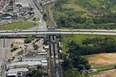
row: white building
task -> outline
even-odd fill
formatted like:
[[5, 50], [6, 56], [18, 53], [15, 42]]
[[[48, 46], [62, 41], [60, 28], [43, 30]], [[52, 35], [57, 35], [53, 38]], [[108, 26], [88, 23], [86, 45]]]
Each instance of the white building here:
[[18, 73], [21, 72], [25, 72], [30, 71], [26, 68], [18, 68], [14, 69], [10, 69], [7, 74], [7, 77], [18, 77]]

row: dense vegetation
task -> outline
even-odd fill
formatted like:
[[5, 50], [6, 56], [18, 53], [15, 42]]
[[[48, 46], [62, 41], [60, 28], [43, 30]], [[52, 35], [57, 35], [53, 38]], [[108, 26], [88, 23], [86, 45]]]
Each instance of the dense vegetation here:
[[43, 44], [48, 45], [49, 41], [49, 37], [44, 37], [44, 41]]
[[116, 47], [115, 49], [116, 43], [116, 37], [114, 36], [104, 36], [90, 35], [70, 35], [67, 37], [62, 38], [63, 48], [62, 48], [64, 52], [71, 52], [72, 53], [76, 51], [78, 55], [87, 55], [101, 53], [105, 53], [116, 52]]
[[73, 77], [71, 76], [76, 77], [81, 77], [82, 75], [80, 73], [81, 70], [88, 70], [92, 67], [91, 66], [86, 59], [80, 56], [80, 54], [78, 54], [79, 45], [78, 45], [72, 41], [68, 44], [69, 50], [67, 53], [63, 53], [61, 54], [61, 58], [64, 62], [62, 64], [63, 67], [65, 72], [64, 73], [65, 77]]
[[115, 19], [116, 17], [116, 13], [111, 12], [114, 11], [116, 11], [115, 5], [116, 7], [116, 1], [114, 0], [96, 0], [98, 1], [94, 0], [60, 0], [53, 6], [55, 7], [51, 7], [52, 13], [53, 11], [53, 16], [59, 28], [93, 28], [98, 29], [96, 28], [101, 29], [111, 29], [116, 28], [116, 23]]
[[79, 55], [87, 55], [94, 54], [103, 53], [107, 53], [116, 52], [116, 41], [112, 38], [108, 38], [106, 37], [105, 39], [97, 38], [87, 39], [83, 40], [82, 44], [84, 45], [82, 46], [78, 45], [73, 41], [71, 41], [68, 45], [69, 49], [68, 53], [69, 52], [73, 54], [75, 53]]
[[[67, 37], [62, 38], [62, 41], [63, 47], [67, 48], [66, 51], [61, 54], [61, 57], [64, 61], [62, 65], [64, 68], [65, 73], [64, 71], [64, 73], [65, 77], [71, 77], [72, 73], [75, 77], [81, 77], [82, 75], [80, 74], [80, 70], [84, 70], [88, 69], [87, 70], [91, 68], [91, 66], [88, 62], [88, 60], [84, 59], [86, 58], [82, 56], [94, 54], [105, 53], [109, 53], [116, 52], [116, 43], [115, 39], [116, 40], [115, 36], [89, 36], [88, 38], [88, 35], [70, 35]], [[76, 71], [76, 75], [75, 73]], [[71, 71], [73, 72], [70, 72]]]
[[39, 70], [34, 70], [31, 72], [27, 73], [26, 77], [41, 77], [49, 75], [48, 74], [43, 72]]
[[105, 11], [116, 10], [115, 5], [116, 7], [116, 0], [76, 0], [75, 2], [81, 6], [85, 8], [90, 8], [94, 10], [100, 10]]
[[[77, 54], [75, 53], [63, 53], [62, 52], [61, 57], [64, 61], [62, 64], [62, 65], [64, 69], [64, 73], [65, 77], [81, 77], [82, 75], [80, 73], [81, 70], [87, 70], [91, 68], [91, 66], [85, 58], [83, 58]], [[69, 55], [69, 56], [68, 57], [68, 55]]]
[[28, 37], [30, 38], [26, 38], [24, 41], [24, 43], [28, 43], [27, 44], [32, 42], [35, 38], [36, 37]]

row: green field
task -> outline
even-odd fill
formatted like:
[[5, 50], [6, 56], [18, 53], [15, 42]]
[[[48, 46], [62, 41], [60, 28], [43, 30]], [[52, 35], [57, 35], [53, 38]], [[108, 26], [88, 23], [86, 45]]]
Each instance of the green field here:
[[107, 36], [93, 35], [68, 35], [67, 37], [63, 37], [61, 41], [63, 46], [62, 49], [64, 52], [67, 52], [69, 48], [67, 46], [69, 42], [73, 41], [80, 45], [82, 45], [82, 41], [88, 38], [92, 39], [93, 38], [97, 37], [98, 38], [102, 38], [103, 39], [107, 37], [110, 38], [114, 38], [116, 41], [116, 36]]
[[36, 17], [38, 18], [34, 18], [33, 21], [40, 21], [40, 17]]
[[38, 24], [36, 23], [28, 22], [24, 22], [22, 23], [16, 23], [5, 25], [0, 27], [0, 30], [8, 30], [19, 29], [24, 30], [34, 27], [38, 26]]
[[33, 17], [34, 16], [29, 16], [28, 19], [32, 19]]

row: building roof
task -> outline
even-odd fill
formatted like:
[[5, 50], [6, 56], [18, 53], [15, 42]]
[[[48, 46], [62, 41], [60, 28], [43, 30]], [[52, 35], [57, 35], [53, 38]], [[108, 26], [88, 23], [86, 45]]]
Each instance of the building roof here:
[[31, 66], [38, 65], [46, 65], [44, 64], [48, 65], [45, 63], [40, 62], [42, 61], [28, 61], [26, 62], [18, 62], [10, 64], [10, 66], [14, 66], [23, 65], [27, 65]]
[[31, 6], [27, 3], [16, 2], [16, 4], [19, 4], [23, 6], [21, 7], [29, 7]]
[[43, 60], [40, 62], [44, 63], [47, 63], [47, 60]]
[[15, 69], [10, 69], [8, 72], [7, 76], [17, 76], [17, 72], [25, 72], [30, 71], [26, 68], [17, 68]]
[[13, 72], [23, 72], [30, 71], [26, 68], [18, 68], [14, 69], [10, 69], [8, 72], [8, 73]]
[[47, 55], [47, 52], [41, 52], [37, 54], [43, 55]]
[[13, 71], [15, 72], [8, 72], [7, 76], [16, 76], [17, 74], [17, 72]]

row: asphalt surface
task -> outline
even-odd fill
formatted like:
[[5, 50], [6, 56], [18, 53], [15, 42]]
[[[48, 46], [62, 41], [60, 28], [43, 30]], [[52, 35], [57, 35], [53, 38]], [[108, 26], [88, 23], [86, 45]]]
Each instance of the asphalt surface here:
[[[116, 32], [116, 30], [112, 30], [102, 29], [56, 29], [52, 30], [42, 29], [40, 30], [36, 30], [39, 31], [52, 31], [56, 32], [59, 31], [64, 32], [62, 31], [71, 32], [71, 31], [74, 32], [72, 31], [77, 32]], [[12, 32], [14, 30], [1, 30], [0, 33], [5, 32]], [[21, 30], [21, 32], [25, 32], [24, 31], [26, 32], [31, 31], [37, 31], [35, 30]]]
[[72, 34], [77, 35], [75, 34], [88, 35], [116, 35], [116, 33], [114, 32], [92, 32], [94, 31], [88, 32], [78, 32], [72, 31], [74, 32], [70, 31], [72, 32], [58, 31], [53, 32], [55, 31], [26, 31], [24, 32], [10, 32], [0, 33], [0, 36], [11, 36], [24, 35], [65, 35]]
[[6, 65], [8, 61], [9, 58], [10, 60], [10, 53], [11, 49], [10, 46], [11, 48], [12, 39], [0, 39], [2, 40], [1, 45], [1, 53], [2, 51], [1, 57], [2, 55], [1, 60], [1, 70], [0, 68], [1, 72], [1, 76], [0, 77], [5, 77], [6, 73], [5, 75]]
[[3, 42], [4, 44], [3, 39], [0, 39], [0, 72], [1, 70], [1, 66], [2, 60], [3, 48]]
[[88, 31], [86, 32], [91, 31], [95, 31], [98, 32], [96, 31], [101, 32], [116, 32], [116, 30], [112, 30], [100, 29], [56, 29], [54, 30], [65, 31]]
[[36, 23], [40, 24], [36, 27], [29, 29], [32, 30], [47, 30], [46, 22], [43, 17], [43, 16], [40, 12], [36, 6], [34, 2], [34, 0], [24, 0], [27, 1], [34, 9], [34, 13], [35, 11], [34, 17], [40, 17], [40, 21], [36, 21]]

